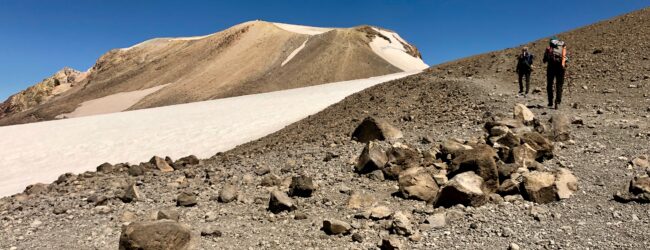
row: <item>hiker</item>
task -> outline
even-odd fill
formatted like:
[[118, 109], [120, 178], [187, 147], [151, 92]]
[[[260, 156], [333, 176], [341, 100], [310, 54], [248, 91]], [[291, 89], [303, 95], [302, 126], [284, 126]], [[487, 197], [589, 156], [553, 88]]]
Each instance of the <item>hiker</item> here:
[[[562, 94], [564, 79], [568, 58], [565, 43], [554, 36], [549, 40], [549, 46], [546, 50], [544, 55], [543, 62], [547, 64], [547, 84], [548, 106], [552, 108], [554, 104], [556, 109], [558, 109], [562, 100]], [[554, 93], [556, 98], [554, 100]], [[555, 87], [555, 94], [554, 92], [554, 86]]]
[[[532, 67], [534, 56], [528, 52], [528, 47], [523, 47], [522, 52], [517, 57], [517, 62], [516, 71], [518, 74], [519, 90], [519, 94], [527, 95], [529, 93], [530, 83], [530, 76], [532, 71]], [[525, 78], [525, 92], [524, 89], [523, 78]]]

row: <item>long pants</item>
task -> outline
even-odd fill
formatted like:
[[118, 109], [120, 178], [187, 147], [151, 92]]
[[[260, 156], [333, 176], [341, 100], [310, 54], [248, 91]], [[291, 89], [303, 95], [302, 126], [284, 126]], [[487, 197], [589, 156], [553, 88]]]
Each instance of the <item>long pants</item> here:
[[[562, 100], [562, 95], [564, 80], [565, 70], [561, 67], [549, 67], [547, 70], [547, 86], [548, 104], [551, 105], [556, 104], [560, 104]], [[555, 89], [555, 101], [554, 98], [554, 87]], [[555, 84], [554, 82], [555, 79]]]
[[529, 92], [530, 82], [530, 78], [531, 72], [529, 71], [525, 71], [519, 70], [518, 76], [519, 88], [519, 92], [522, 93], [524, 92], [524, 85], [523, 81], [525, 77], [525, 93], [528, 94]]

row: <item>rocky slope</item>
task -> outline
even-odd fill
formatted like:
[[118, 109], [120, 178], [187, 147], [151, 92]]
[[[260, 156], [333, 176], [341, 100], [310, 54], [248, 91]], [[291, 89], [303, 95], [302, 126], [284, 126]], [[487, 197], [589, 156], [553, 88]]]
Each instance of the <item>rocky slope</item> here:
[[[100, 57], [83, 79], [77, 79], [71, 87], [56, 94], [41, 90], [43, 83], [34, 86], [39, 94], [33, 94], [34, 90], [28, 90], [18, 95], [22, 100], [6, 100], [0, 115], [0, 125], [21, 123], [65, 117], [84, 103], [113, 95], [162, 87], [139, 99], [129, 109], [139, 109], [266, 92], [340, 81], [365, 78], [410, 70], [421, 70], [427, 67], [422, 61], [416, 48], [402, 40], [396, 33], [369, 26], [330, 29], [272, 23], [260, 21], [253, 21], [240, 24], [223, 31], [203, 37], [175, 38], [160, 38], [149, 40], [125, 49], [114, 49]], [[373, 40], [386, 40], [389, 46], [408, 58], [406, 65], [390, 56], [384, 56], [384, 52], [373, 47]]]
[[[546, 109], [544, 93], [532, 94], [525, 98], [516, 96], [515, 76], [506, 70], [514, 66], [514, 49], [481, 55], [434, 67], [428, 72], [379, 85], [353, 95], [321, 112], [264, 138], [200, 161], [191, 157], [175, 161], [153, 158], [150, 163], [101, 165], [96, 172], [63, 176], [55, 184], [31, 186], [22, 194], [0, 199], [0, 215], [4, 237], [0, 241], [1, 248], [101, 248], [152, 246], [162, 241], [181, 247], [193, 245], [203, 249], [311, 249], [426, 248], [495, 249], [643, 249], [648, 245], [650, 214], [642, 199], [625, 203], [614, 200], [614, 193], [627, 189], [632, 177], [647, 173], [648, 141], [650, 137], [650, 99], [647, 95], [648, 79], [631, 80], [607, 67], [636, 74], [648, 69], [645, 49], [648, 34], [627, 35], [636, 28], [650, 25], [650, 9], [645, 9], [561, 35], [574, 48], [572, 65], [583, 69], [573, 71], [576, 86], [560, 110]], [[526, 131], [525, 126], [538, 132], [563, 127], [568, 134], [551, 132], [553, 158], [519, 162], [515, 173], [510, 173], [510, 180], [524, 181], [518, 193], [491, 192], [489, 186], [465, 189], [462, 193], [491, 193], [487, 201], [447, 207], [440, 203], [443, 190], [460, 182], [470, 187], [477, 180], [494, 180], [482, 170], [465, 170], [456, 175], [440, 175], [446, 164], [451, 172], [461, 156], [449, 150], [450, 138], [460, 151], [486, 143], [500, 149], [490, 138], [505, 131]], [[568, 168], [577, 178], [577, 191], [567, 198], [556, 189], [535, 188], [526, 181], [531, 173], [550, 172]], [[382, 138], [392, 142], [375, 142], [392, 154], [373, 153], [374, 164], [383, 171], [358, 174], [367, 144], [353, 140], [363, 138]], [[428, 202], [403, 196], [410, 183], [425, 183], [425, 189], [437, 194], [437, 200]], [[423, 168], [432, 171], [411, 179], [408, 170], [394, 181], [382, 159], [396, 166], [411, 166], [405, 170]], [[624, 60], [613, 54], [590, 60], [597, 48], [619, 48], [619, 44], [629, 44], [624, 50], [637, 52]], [[647, 178], [634, 178], [634, 192], [649, 192]], [[530, 140], [496, 140], [514, 151], [515, 145], [534, 145]], [[537, 187], [551, 187], [559, 180], [542, 173]], [[381, 129], [382, 136], [355, 131], [358, 125], [365, 123], [364, 127]], [[371, 126], [363, 119], [370, 116], [393, 125]], [[164, 238], [146, 237], [157, 226], [166, 232]], [[533, 86], [541, 88], [543, 71], [537, 69]], [[458, 165], [467, 167], [492, 162], [486, 159]], [[604, 33], [612, 39], [586, 39]], [[500, 152], [493, 160], [510, 161]], [[510, 117], [531, 125], [527, 126], [508, 121]], [[457, 176], [468, 177], [466, 181], [453, 181]], [[414, 150], [399, 151], [400, 144]], [[524, 148], [523, 152], [543, 152], [537, 147], [533, 151]], [[524, 180], [512, 176], [517, 173], [524, 175]], [[499, 120], [504, 127], [493, 129]], [[507, 181], [499, 179], [499, 189]], [[529, 195], [536, 190], [545, 195]], [[438, 193], [432, 190], [441, 183]]]

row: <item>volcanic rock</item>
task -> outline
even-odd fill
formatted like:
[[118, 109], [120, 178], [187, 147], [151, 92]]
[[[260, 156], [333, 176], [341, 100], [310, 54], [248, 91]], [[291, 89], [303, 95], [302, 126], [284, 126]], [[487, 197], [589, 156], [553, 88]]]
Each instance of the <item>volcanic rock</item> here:
[[324, 220], [322, 230], [326, 233], [330, 235], [347, 234], [352, 229], [351, 225], [346, 222], [334, 219], [330, 219], [328, 220]]
[[455, 176], [444, 186], [442, 188], [435, 204], [438, 207], [450, 207], [459, 204], [467, 206], [481, 206], [487, 202], [487, 195], [482, 189], [484, 182], [482, 178], [473, 172], [469, 171], [468, 172], [464, 172]]
[[376, 170], [380, 170], [384, 168], [384, 167], [388, 161], [388, 157], [384, 149], [378, 144], [374, 142], [368, 142], [364, 148], [361, 154], [355, 167], [355, 171], [359, 173], [366, 174]]
[[439, 188], [437, 184], [433, 179], [431, 175], [424, 169], [419, 167], [411, 168], [406, 170], [399, 175], [399, 191], [403, 198], [408, 198], [417, 199], [425, 201], [431, 201], [435, 199], [437, 195]]
[[394, 126], [388, 122], [382, 119], [371, 117], [367, 117], [358, 126], [352, 134], [352, 139], [360, 142], [365, 143], [375, 140], [393, 140], [398, 139], [403, 137], [402, 132]]
[[308, 176], [304, 175], [299, 175], [301, 176], [296, 176], [292, 177], [292, 181], [289, 190], [289, 196], [310, 197], [315, 190], [316, 190], [316, 186], [313, 182], [312, 178]]
[[119, 250], [125, 250], [154, 249], [177, 249], [181, 250], [188, 249], [195, 249], [193, 242], [195, 237], [188, 226], [171, 220], [157, 220], [159, 221], [145, 222], [135, 222], [125, 226], [123, 226], [121, 235], [119, 241]]
[[297, 207], [294, 201], [288, 196], [285, 193], [278, 190], [275, 190], [270, 193], [270, 197], [268, 206], [268, 210], [272, 212], [273, 213], [279, 213], [285, 211], [292, 211], [296, 209]]

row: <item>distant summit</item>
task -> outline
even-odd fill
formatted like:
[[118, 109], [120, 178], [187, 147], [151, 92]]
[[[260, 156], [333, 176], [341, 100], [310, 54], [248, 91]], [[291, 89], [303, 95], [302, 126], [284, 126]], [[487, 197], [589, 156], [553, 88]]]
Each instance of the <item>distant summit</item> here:
[[417, 71], [429, 68], [422, 60], [417, 48], [404, 40], [395, 32], [371, 26], [361, 26], [350, 28], [324, 28], [259, 21], [251, 21], [236, 25], [226, 30], [205, 36], [151, 39], [127, 48], [112, 50], [101, 56], [92, 68], [85, 72], [66, 68], [37, 84], [12, 96], [0, 105], [0, 125], [6, 125], [156, 107], [295, 88], [340, 81], [359, 79], [405, 71]]

